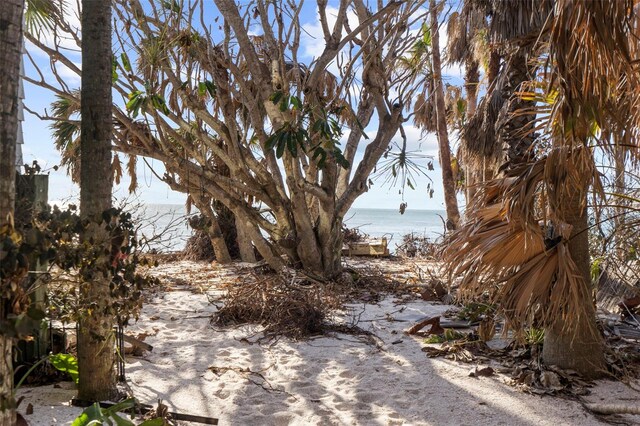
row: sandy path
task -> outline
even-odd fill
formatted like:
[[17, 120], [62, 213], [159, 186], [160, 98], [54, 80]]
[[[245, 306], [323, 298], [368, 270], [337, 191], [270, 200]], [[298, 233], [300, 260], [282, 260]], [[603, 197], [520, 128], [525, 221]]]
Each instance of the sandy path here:
[[[139, 322], [130, 328], [129, 332], [149, 334], [145, 341], [155, 348], [142, 358], [132, 357], [127, 358], [127, 379], [136, 396], [141, 402], [154, 404], [160, 398], [175, 411], [219, 418], [222, 425], [586, 425], [602, 424], [574, 401], [524, 394], [505, 384], [506, 377], [472, 378], [467, 375], [472, 366], [442, 359], [430, 359], [422, 352], [420, 339], [404, 336], [401, 331], [418, 318], [443, 313], [449, 307], [418, 301], [396, 305], [392, 296], [375, 305], [354, 305], [353, 310], [361, 314], [359, 326], [375, 333], [383, 341], [380, 349], [353, 336], [322, 337], [298, 343], [283, 339], [269, 345], [249, 344], [246, 339], [254, 340], [259, 329], [247, 326], [223, 329], [212, 327], [208, 319], [215, 308], [208, 300], [220, 295], [217, 284], [234, 277], [235, 269], [183, 262], [157, 269], [156, 274], [181, 278], [171, 291], [157, 293], [145, 306]], [[57, 422], [32, 424], [67, 424], [66, 412], [60, 411]], [[231, 370], [227, 368], [249, 370], [259, 374]], [[30, 398], [35, 398], [41, 392], [31, 392]], [[36, 407], [36, 414], [47, 407]], [[216, 367], [218, 375], [209, 368]]]

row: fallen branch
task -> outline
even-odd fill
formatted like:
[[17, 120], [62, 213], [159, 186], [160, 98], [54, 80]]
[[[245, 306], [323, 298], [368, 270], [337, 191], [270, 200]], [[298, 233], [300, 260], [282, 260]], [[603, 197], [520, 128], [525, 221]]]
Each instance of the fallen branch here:
[[421, 321], [416, 324], [407, 330], [406, 329], [405, 334], [410, 335], [415, 335], [419, 331], [428, 325], [432, 325], [428, 333], [429, 334], [442, 334], [445, 330], [441, 327], [440, 322], [440, 316], [428, 318]]
[[135, 347], [137, 347], [145, 350], [150, 352], [153, 350], [153, 346], [131, 336], [124, 334], [123, 336], [123, 340], [128, 343]]
[[585, 404], [585, 407], [589, 410], [595, 413], [602, 414], [629, 414], [640, 415], [640, 406], [636, 405], [610, 404]]

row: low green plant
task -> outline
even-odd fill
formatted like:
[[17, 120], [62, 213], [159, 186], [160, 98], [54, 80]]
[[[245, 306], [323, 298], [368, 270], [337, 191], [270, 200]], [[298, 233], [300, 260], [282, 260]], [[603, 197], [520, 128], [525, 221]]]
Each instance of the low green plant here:
[[[121, 426], [135, 426], [135, 423], [119, 415], [118, 412], [130, 409], [134, 407], [137, 402], [133, 399], [129, 399], [107, 408], [102, 408], [97, 402], [88, 407], [73, 421], [72, 426], [85, 426], [98, 425]], [[162, 418], [156, 418], [143, 421], [137, 426], [163, 426], [167, 424], [166, 420]]]
[[543, 343], [544, 339], [544, 329], [535, 328], [531, 327], [526, 329], [525, 336], [525, 340], [527, 344], [534, 345], [539, 345]]
[[437, 343], [441, 343], [458, 340], [464, 338], [465, 334], [462, 333], [450, 328], [446, 328], [441, 335], [431, 335], [424, 340], [424, 343], [431, 344]]
[[495, 305], [483, 303], [471, 302], [473, 303], [466, 304], [458, 314], [458, 318], [462, 320], [466, 320], [472, 322], [478, 321], [482, 318], [487, 315], [493, 314], [495, 311]]
[[68, 374], [74, 382], [76, 384], [78, 384], [79, 375], [78, 370], [78, 363], [77, 358], [70, 354], [53, 354], [48, 357], [53, 367], [60, 371]]

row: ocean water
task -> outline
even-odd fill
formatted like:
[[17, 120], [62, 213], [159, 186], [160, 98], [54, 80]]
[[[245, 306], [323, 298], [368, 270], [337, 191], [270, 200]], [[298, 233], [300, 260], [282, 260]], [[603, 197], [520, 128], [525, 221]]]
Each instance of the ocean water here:
[[[445, 212], [441, 210], [407, 210], [401, 215], [397, 209], [375, 209], [353, 208], [345, 217], [345, 224], [350, 228], [355, 228], [375, 239], [386, 237], [390, 251], [394, 252], [403, 235], [413, 233], [420, 236], [426, 236], [434, 240], [444, 232], [444, 226], [441, 217], [445, 217]], [[172, 204], [148, 204], [138, 207], [136, 214], [141, 224], [140, 232], [151, 241], [149, 247], [164, 251], [173, 251], [182, 249], [192, 232], [187, 223], [187, 217], [184, 206]]]
[[389, 250], [393, 253], [404, 235], [413, 233], [418, 236], [426, 236], [433, 240], [444, 234], [444, 223], [442, 219], [446, 214], [444, 210], [412, 210], [408, 209], [402, 214], [396, 209], [374, 209], [352, 208], [343, 220], [348, 228], [355, 228], [375, 239], [387, 237]]

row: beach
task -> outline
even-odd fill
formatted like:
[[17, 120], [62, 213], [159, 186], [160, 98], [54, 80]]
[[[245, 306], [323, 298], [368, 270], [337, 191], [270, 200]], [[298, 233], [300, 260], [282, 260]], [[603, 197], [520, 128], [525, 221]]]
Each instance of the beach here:
[[[370, 301], [349, 303], [335, 315], [371, 333], [372, 338], [339, 333], [316, 336], [300, 341], [284, 338], [260, 341], [262, 328], [254, 325], [222, 326], [212, 324], [211, 318], [221, 305], [221, 299], [229, 285], [248, 275], [248, 264], [220, 265], [216, 263], [178, 261], [161, 265], [150, 272], [161, 280], [162, 286], [147, 292], [140, 320], [127, 328], [126, 332], [153, 346], [153, 351], [125, 357], [127, 386], [139, 402], [154, 405], [160, 400], [175, 412], [217, 418], [220, 425], [463, 425], [489, 424], [500, 425], [591, 425], [604, 424], [582, 407], [584, 402], [613, 402], [624, 394], [629, 404], [640, 403], [639, 395], [620, 382], [598, 381], [581, 401], [524, 393], [513, 385], [509, 374], [496, 373], [490, 377], [469, 377], [470, 369], [493, 364], [488, 359], [467, 363], [441, 358], [428, 358], [423, 350], [423, 338], [402, 333], [411, 325], [423, 318], [441, 314], [454, 307], [440, 302], [428, 302], [418, 297], [389, 294]], [[21, 409], [33, 403], [33, 413], [24, 417], [33, 425], [69, 425], [81, 411], [67, 403], [76, 393], [70, 381], [60, 385], [21, 389], [17, 395], [25, 397]], [[437, 265], [425, 261], [347, 260], [349, 267], [381, 268], [384, 273], [399, 280], [416, 280], [416, 271], [437, 271]], [[622, 416], [624, 421], [633, 422], [633, 416]]]

